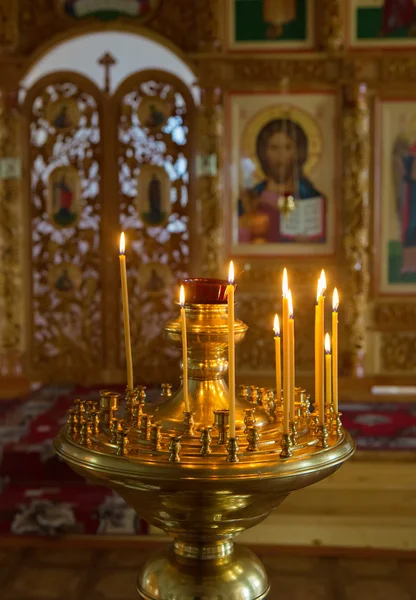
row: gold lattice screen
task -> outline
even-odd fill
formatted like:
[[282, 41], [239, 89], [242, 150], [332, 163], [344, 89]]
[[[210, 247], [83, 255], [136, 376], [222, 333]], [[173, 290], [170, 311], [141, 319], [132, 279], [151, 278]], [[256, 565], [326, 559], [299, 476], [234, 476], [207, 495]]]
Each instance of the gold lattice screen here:
[[164, 342], [162, 325], [174, 312], [173, 282], [188, 274], [190, 247], [190, 97], [172, 77], [159, 73], [142, 72], [130, 77], [111, 98], [97, 89], [91, 82], [75, 74], [55, 74], [38, 83], [28, 94], [25, 107], [29, 145], [27, 151], [28, 173], [27, 189], [28, 219], [27, 223], [30, 309], [28, 332], [31, 375], [45, 381], [99, 382], [124, 380], [124, 353], [120, 311], [117, 242], [120, 230], [125, 229], [129, 246], [127, 252], [133, 349], [136, 379], [143, 382], [161, 381], [178, 373], [178, 357]]
[[[177, 353], [164, 339], [162, 324], [176, 313], [175, 303], [178, 291], [173, 283], [188, 275], [190, 259], [190, 228], [191, 206], [189, 195], [190, 173], [190, 100], [185, 90], [181, 90], [159, 73], [154, 75], [144, 73], [133, 77], [119, 90], [120, 114], [118, 133], [118, 156], [120, 211], [120, 228], [125, 230], [132, 246], [128, 264], [130, 305], [132, 318], [132, 342], [137, 378], [143, 381], [165, 381], [179, 374]], [[123, 339], [121, 339], [119, 355], [123, 355]]]

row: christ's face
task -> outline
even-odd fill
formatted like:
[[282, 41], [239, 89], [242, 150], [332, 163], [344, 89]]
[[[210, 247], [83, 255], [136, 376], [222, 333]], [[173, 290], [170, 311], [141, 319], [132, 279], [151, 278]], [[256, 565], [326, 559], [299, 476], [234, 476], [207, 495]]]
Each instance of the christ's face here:
[[294, 142], [285, 132], [277, 132], [270, 137], [266, 145], [264, 157], [268, 167], [268, 175], [279, 183], [284, 183], [288, 181], [292, 178], [294, 165], [296, 161], [296, 147]]

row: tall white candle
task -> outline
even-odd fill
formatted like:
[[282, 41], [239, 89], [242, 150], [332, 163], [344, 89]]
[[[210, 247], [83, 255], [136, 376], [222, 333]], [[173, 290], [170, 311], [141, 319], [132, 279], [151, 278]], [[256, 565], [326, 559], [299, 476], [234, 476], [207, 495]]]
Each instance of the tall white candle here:
[[232, 260], [229, 267], [229, 275], [228, 279], [229, 283], [227, 287], [228, 311], [228, 366], [229, 410], [229, 417], [230, 437], [235, 439], [236, 435], [235, 396], [235, 350], [234, 327], [234, 266]]
[[338, 406], [338, 320], [339, 298], [337, 288], [335, 288], [333, 294], [333, 301], [332, 324], [332, 377], [333, 399], [334, 410], [337, 414], [339, 409]]
[[182, 284], [180, 288], [180, 293], [181, 319], [182, 343], [183, 369], [183, 392], [185, 408], [185, 411], [189, 412], [190, 410], [189, 406], [188, 383], [188, 368], [187, 345], [187, 328], [186, 324], [185, 303], [185, 294], [184, 287]]
[[289, 351], [289, 317], [288, 294], [289, 290], [288, 285], [288, 277], [286, 268], [284, 268], [282, 280], [282, 310], [283, 346], [283, 433], [288, 435], [289, 431], [290, 403], [290, 358]]
[[325, 421], [324, 406], [324, 347], [324, 294], [326, 287], [326, 279], [324, 270], [322, 270], [318, 283], [317, 294], [317, 302], [315, 316], [315, 405], [318, 410], [319, 422], [320, 425], [324, 425]]
[[295, 422], [295, 351], [294, 328], [294, 314], [292, 296], [290, 288], [288, 294], [289, 325], [289, 353], [290, 367], [289, 371], [290, 377], [290, 383], [289, 387], [290, 391], [290, 401], [289, 416], [290, 422]]
[[125, 248], [125, 236], [123, 231], [120, 237], [120, 252], [119, 256], [120, 262], [120, 268], [122, 292], [122, 298], [125, 344], [126, 366], [127, 372], [127, 388], [129, 392], [133, 391], [133, 369], [130, 331], [129, 312], [128, 295]]

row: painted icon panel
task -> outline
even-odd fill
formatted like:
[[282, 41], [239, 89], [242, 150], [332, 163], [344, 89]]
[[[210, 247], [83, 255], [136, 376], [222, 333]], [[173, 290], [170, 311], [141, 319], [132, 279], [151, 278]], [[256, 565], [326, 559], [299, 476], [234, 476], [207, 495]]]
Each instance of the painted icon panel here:
[[61, 166], [54, 169], [50, 174], [48, 180], [48, 194], [47, 198], [48, 210], [49, 215], [54, 225], [60, 228], [72, 227], [77, 223], [80, 217], [82, 208], [81, 203], [81, 184], [80, 177], [76, 169], [70, 166]]
[[230, 186], [230, 196], [232, 200], [229, 223], [232, 250], [236, 253], [249, 255], [306, 254], [329, 254], [333, 252], [335, 224], [335, 204], [337, 197], [335, 190], [336, 164], [335, 140], [336, 98], [332, 93], [271, 94], [232, 94], [229, 99], [229, 109], [231, 116], [230, 146], [229, 150], [232, 167]]
[[313, 20], [314, 0], [232, 0], [226, 3], [229, 35], [229, 45], [231, 49], [250, 50], [307, 50], [313, 46]]

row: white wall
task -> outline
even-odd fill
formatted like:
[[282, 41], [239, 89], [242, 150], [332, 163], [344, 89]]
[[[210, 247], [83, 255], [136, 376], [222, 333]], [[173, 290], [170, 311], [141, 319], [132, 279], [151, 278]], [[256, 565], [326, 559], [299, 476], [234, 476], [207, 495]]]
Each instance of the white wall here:
[[188, 86], [197, 104], [199, 99], [199, 92], [195, 84], [196, 78], [189, 66], [170, 50], [156, 42], [139, 35], [123, 32], [110, 32], [106, 31], [83, 35], [63, 42], [55, 47], [35, 64], [26, 75], [22, 82], [22, 90], [20, 100], [23, 101], [26, 91], [42, 77], [52, 72], [69, 70], [83, 75], [94, 82], [100, 88], [104, 88], [104, 68], [97, 63], [104, 53], [109, 52], [117, 60], [117, 64], [111, 68], [111, 94], [115, 91], [121, 82], [130, 75], [138, 71], [148, 69], [158, 69], [166, 71], [176, 76]]

